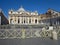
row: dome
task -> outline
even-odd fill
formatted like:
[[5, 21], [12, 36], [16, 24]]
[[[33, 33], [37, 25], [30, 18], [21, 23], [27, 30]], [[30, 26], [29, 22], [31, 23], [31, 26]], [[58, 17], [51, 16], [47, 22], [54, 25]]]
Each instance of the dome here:
[[14, 11], [12, 9], [9, 11]]
[[21, 6], [18, 11], [25, 11], [23, 7]]

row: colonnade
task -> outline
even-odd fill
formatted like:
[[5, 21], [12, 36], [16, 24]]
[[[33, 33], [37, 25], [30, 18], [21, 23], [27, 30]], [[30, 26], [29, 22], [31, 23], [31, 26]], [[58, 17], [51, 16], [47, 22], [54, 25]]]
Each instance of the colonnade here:
[[38, 18], [30, 17], [13, 17], [11, 18], [10, 16], [9, 20], [9, 24], [38, 24]]

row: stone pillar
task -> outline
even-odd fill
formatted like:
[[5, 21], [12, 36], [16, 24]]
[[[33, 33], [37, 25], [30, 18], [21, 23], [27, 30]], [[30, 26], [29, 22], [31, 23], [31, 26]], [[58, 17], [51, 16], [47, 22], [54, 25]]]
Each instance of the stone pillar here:
[[16, 24], [16, 18], [15, 16], [14, 24]]
[[18, 17], [15, 17], [15, 24], [18, 24]]
[[58, 32], [54, 31], [52, 32], [52, 36], [54, 40], [58, 40], [57, 37], [57, 33]]
[[29, 23], [29, 16], [28, 18], [28, 25]]
[[18, 23], [15, 21], [17, 21], [15, 16], [14, 19], [14, 24]]
[[20, 18], [20, 25], [22, 21], [21, 18], [20, 16]]
[[21, 23], [22, 25], [23, 18], [22, 16], [21, 19]]
[[24, 40], [25, 36], [25, 30], [22, 30], [22, 37]]
[[58, 24], [59, 26], [59, 22], [58, 20]]
[[56, 24], [57, 26], [57, 22], [56, 20]]
[[32, 23], [32, 16], [31, 18], [31, 25]]
[[34, 19], [34, 25], [35, 23], [35, 17]]
[[11, 18], [9, 15], [9, 24], [11, 24], [10, 22], [10, 18]]
[[16, 24], [18, 24], [18, 17], [16, 17]]
[[38, 17], [37, 20], [37, 25], [39, 22], [38, 21]]
[[23, 18], [23, 25], [24, 23], [24, 16]]
[[13, 18], [12, 23], [13, 25], [14, 23], [15, 18], [13, 16], [12, 20]]

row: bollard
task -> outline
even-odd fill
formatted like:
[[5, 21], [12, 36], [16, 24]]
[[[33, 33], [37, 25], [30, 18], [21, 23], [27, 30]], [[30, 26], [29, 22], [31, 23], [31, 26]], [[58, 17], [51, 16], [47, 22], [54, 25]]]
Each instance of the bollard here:
[[25, 30], [22, 30], [22, 39], [25, 39]]
[[58, 32], [54, 31], [52, 32], [52, 36], [54, 40], [58, 40], [57, 37], [57, 33]]

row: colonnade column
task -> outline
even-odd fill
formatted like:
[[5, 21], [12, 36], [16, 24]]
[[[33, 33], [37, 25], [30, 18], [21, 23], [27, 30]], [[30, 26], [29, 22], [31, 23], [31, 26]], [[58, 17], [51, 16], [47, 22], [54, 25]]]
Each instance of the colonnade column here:
[[23, 20], [23, 25], [24, 23], [24, 16], [22, 22]]
[[20, 18], [20, 25], [22, 21], [21, 18], [20, 16]]
[[13, 17], [13, 24], [15, 24], [15, 17]]
[[31, 25], [32, 23], [32, 17], [31, 19]]
[[58, 20], [58, 24], [59, 26], [59, 22]]
[[58, 21], [56, 21], [56, 25], [58, 25]]
[[28, 18], [28, 25], [29, 23], [29, 16]]
[[18, 17], [16, 17], [16, 24], [18, 24]]
[[38, 17], [37, 20], [37, 25], [39, 22], [38, 21]]
[[34, 19], [34, 25], [35, 23], [35, 17]]

